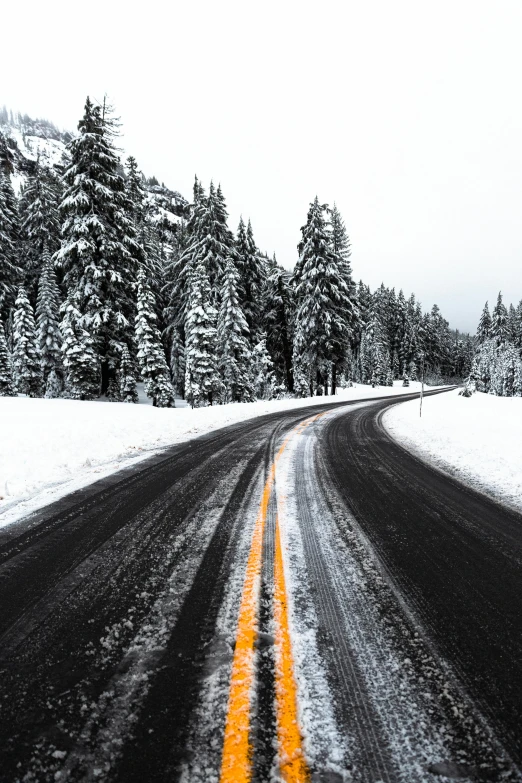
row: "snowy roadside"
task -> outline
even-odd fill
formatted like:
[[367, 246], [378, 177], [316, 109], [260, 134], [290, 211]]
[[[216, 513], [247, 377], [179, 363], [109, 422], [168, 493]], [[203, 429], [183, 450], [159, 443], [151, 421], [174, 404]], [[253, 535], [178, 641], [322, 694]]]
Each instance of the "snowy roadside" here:
[[390, 435], [418, 456], [474, 488], [522, 512], [522, 397], [507, 398], [478, 393], [469, 398], [463, 398], [456, 390], [446, 394], [426, 398], [423, 404], [422, 418], [419, 417], [419, 404], [415, 401], [395, 406], [384, 414], [383, 423]]
[[405, 390], [399, 380], [393, 387], [372, 388], [360, 385], [340, 391], [335, 398], [320, 397], [235, 404], [196, 409], [187, 408], [159, 409], [146, 405], [132, 405], [121, 403], [85, 402], [57, 399], [37, 399], [0, 397], [0, 528], [58, 499], [71, 492], [141, 460], [162, 449], [225, 426], [266, 414], [314, 405], [320, 402], [362, 399], [417, 391], [420, 384], [413, 383]]

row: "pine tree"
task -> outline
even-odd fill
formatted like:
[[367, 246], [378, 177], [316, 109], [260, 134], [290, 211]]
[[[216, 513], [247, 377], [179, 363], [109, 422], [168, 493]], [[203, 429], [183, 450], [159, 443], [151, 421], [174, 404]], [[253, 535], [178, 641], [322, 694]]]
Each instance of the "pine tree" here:
[[275, 257], [269, 265], [268, 273], [263, 292], [263, 322], [266, 332], [266, 344], [272, 360], [278, 385], [284, 385], [289, 392], [294, 392], [294, 384], [292, 362], [293, 324], [295, 308], [294, 293], [290, 280], [290, 273], [277, 264]]
[[180, 328], [174, 327], [171, 333], [170, 350], [170, 368], [172, 383], [175, 391], [181, 398], [185, 398], [185, 375], [186, 371], [185, 348]]
[[217, 323], [217, 344], [219, 359], [219, 365], [223, 386], [224, 402], [246, 402], [253, 401], [254, 395], [250, 374], [251, 353], [249, 346], [249, 329], [243, 312], [239, 304], [238, 291], [238, 283], [239, 277], [233, 261], [230, 256], [226, 261], [223, 277], [220, 306]]
[[384, 313], [384, 290], [382, 286], [375, 293], [372, 298], [368, 314], [368, 320], [364, 329], [361, 345], [361, 358], [362, 362], [361, 373], [361, 381], [365, 383], [371, 382], [372, 386], [387, 385], [389, 379], [388, 375], [391, 374], [389, 350], [385, 327], [383, 323]]
[[61, 206], [63, 219], [62, 232], [63, 241], [57, 256], [57, 262], [63, 270], [66, 290], [74, 295], [75, 305], [81, 313], [83, 326], [92, 336], [101, 367], [101, 394], [105, 393], [120, 357], [122, 347], [132, 340], [132, 323], [135, 312], [134, 289], [139, 251], [123, 179], [119, 172], [119, 161], [113, 146], [113, 125], [107, 107], [94, 106], [88, 97], [83, 118], [79, 124], [79, 134], [70, 144], [71, 163], [64, 174], [66, 188]]
[[519, 359], [515, 366], [515, 369], [513, 383], [513, 396], [522, 397], [522, 360]]
[[246, 226], [241, 214], [235, 240], [235, 261], [239, 276], [238, 292], [242, 306], [244, 306], [246, 298], [246, 280], [248, 273], [248, 246], [246, 232]]
[[508, 310], [508, 312], [506, 325], [507, 341], [514, 345], [516, 344], [518, 336], [518, 329], [517, 314], [514, 307], [511, 303]]
[[515, 345], [522, 353], [522, 299], [518, 305], [516, 309], [516, 323], [517, 321], [516, 332]]
[[0, 318], [0, 396], [15, 396], [15, 392], [12, 375], [11, 359], [8, 352], [3, 323]]
[[77, 306], [75, 295], [72, 291], [62, 307], [63, 316], [60, 326], [60, 331], [63, 337], [62, 349], [63, 363], [65, 371], [65, 389], [67, 397], [79, 400], [91, 400], [99, 395], [100, 381], [100, 374], [99, 359], [89, 332], [83, 327], [81, 314]]
[[174, 393], [170, 380], [168, 367], [160, 333], [157, 327], [157, 319], [154, 298], [148, 284], [145, 270], [141, 267], [138, 276], [138, 298], [136, 322], [136, 340], [138, 347], [137, 356], [142, 378], [145, 382], [145, 390], [148, 396], [152, 398], [154, 407], [174, 407]]
[[131, 156], [127, 159], [126, 166], [125, 188], [128, 204], [128, 214], [132, 222], [136, 235], [135, 263], [137, 268], [139, 264], [143, 266], [147, 274], [148, 282], [155, 294], [159, 294], [161, 273], [161, 251], [158, 253], [159, 248], [158, 233], [152, 219], [151, 206], [147, 204], [145, 191], [143, 187], [143, 176], [140, 172], [135, 158]]
[[168, 335], [173, 339], [173, 330], [177, 328], [184, 337], [190, 290], [190, 278], [195, 266], [199, 247], [203, 237], [203, 217], [206, 212], [206, 198], [204, 189], [196, 176], [193, 191], [193, 202], [190, 208], [190, 215], [185, 230], [182, 245], [171, 260], [167, 268], [167, 279], [164, 292], [166, 300], [165, 317]]
[[227, 215], [225, 203], [220, 185], [216, 191], [211, 181], [208, 197], [200, 200], [199, 218], [197, 229], [198, 241], [196, 251], [196, 261], [202, 263], [210, 284], [211, 304], [217, 308], [219, 304], [220, 285], [222, 276], [227, 258], [233, 253], [233, 238], [227, 224]]
[[60, 242], [60, 227], [58, 209], [59, 185], [49, 170], [41, 164], [38, 157], [33, 172], [29, 179], [21, 200], [21, 210], [22, 214], [21, 229], [22, 260], [25, 286], [28, 291], [30, 299], [34, 302], [36, 298], [37, 283], [41, 273], [44, 257], [44, 247], [52, 255], [58, 250]]
[[13, 305], [17, 287], [22, 281], [22, 272], [19, 260], [19, 222], [16, 201], [12, 188], [8, 171], [2, 164], [2, 159], [0, 155], [0, 316], [7, 318], [10, 309]]
[[257, 343], [262, 329], [261, 325], [262, 305], [262, 293], [266, 278], [266, 269], [262, 258], [255, 244], [252, 226], [249, 219], [246, 229], [241, 217], [235, 246], [237, 263], [240, 270], [240, 290], [243, 294], [242, 304], [250, 335], [250, 342], [252, 346]]
[[265, 336], [262, 333], [261, 338], [252, 351], [252, 363], [254, 390], [256, 398], [269, 400], [273, 398], [276, 390], [276, 380], [273, 368], [273, 363], [267, 348]]
[[15, 305], [13, 339], [13, 373], [15, 385], [18, 392], [33, 397], [42, 396], [42, 377], [40, 363], [40, 357], [37, 345], [34, 314], [25, 289], [20, 287]]
[[501, 291], [499, 292], [496, 305], [492, 313], [491, 336], [495, 339], [497, 346], [501, 346], [505, 344], [508, 338], [507, 319], [507, 310], [503, 303]]
[[122, 402], [121, 391], [121, 377], [119, 369], [120, 368], [116, 368], [114, 375], [109, 379], [109, 383], [106, 394], [107, 399], [111, 402]]
[[186, 370], [185, 389], [185, 396], [188, 402], [194, 407], [214, 403], [221, 393], [221, 382], [218, 374], [216, 358], [216, 325], [217, 313], [211, 302], [211, 292], [208, 278], [202, 259], [196, 263], [191, 275], [189, 285], [189, 295], [188, 310], [185, 325], [186, 340], [185, 353]]
[[52, 369], [49, 374], [47, 378], [44, 397], [48, 399], [53, 399], [61, 397], [63, 389], [62, 382], [58, 375], [54, 369]]
[[133, 156], [129, 156], [126, 162], [126, 172], [125, 187], [129, 203], [131, 216], [138, 235], [145, 222], [146, 211], [145, 202], [146, 195], [143, 186], [143, 180], [136, 160]]
[[310, 383], [310, 392], [315, 381], [327, 390], [329, 367], [333, 366], [332, 392], [335, 392], [335, 370], [345, 359], [349, 347], [350, 329], [345, 316], [350, 307], [349, 292], [339, 269], [339, 260], [332, 250], [324, 216], [325, 206], [320, 206], [317, 196], [309, 209], [306, 225], [302, 229], [302, 240], [300, 244], [300, 258], [294, 274], [294, 281], [297, 304], [295, 323], [294, 354], [294, 367], [301, 365], [299, 373], [302, 394], [302, 378], [307, 377]]
[[39, 348], [41, 365], [44, 383], [46, 383], [49, 373], [53, 370], [60, 376], [62, 369], [62, 356], [61, 352], [62, 338], [59, 326], [60, 294], [52, 260], [46, 244], [43, 253], [43, 266], [39, 284], [36, 311], [38, 344]]
[[338, 261], [340, 273], [345, 283], [349, 295], [348, 298], [349, 305], [345, 317], [353, 333], [356, 328], [359, 315], [357, 305], [357, 292], [355, 282], [353, 281], [351, 265], [351, 245], [350, 241], [343, 218], [335, 203], [330, 212], [331, 244], [332, 250], [339, 260]]
[[120, 400], [127, 403], [138, 403], [138, 395], [134, 370], [129, 350], [127, 346], [123, 346], [122, 355], [119, 369], [120, 383]]
[[423, 347], [425, 354], [425, 361], [426, 367], [437, 373], [450, 374], [451, 370], [451, 339], [448, 322], [443, 318], [437, 305], [433, 305], [431, 312], [425, 315], [423, 319], [424, 332]]
[[491, 332], [492, 324], [491, 317], [489, 311], [488, 302], [486, 302], [483, 310], [481, 316], [478, 326], [477, 331], [477, 341], [481, 344], [491, 336]]

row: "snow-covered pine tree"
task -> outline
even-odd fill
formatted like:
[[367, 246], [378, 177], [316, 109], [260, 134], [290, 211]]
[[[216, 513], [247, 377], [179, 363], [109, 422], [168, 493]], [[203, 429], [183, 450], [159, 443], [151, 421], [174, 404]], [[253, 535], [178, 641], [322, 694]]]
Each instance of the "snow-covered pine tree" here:
[[129, 207], [129, 212], [136, 234], [136, 242], [138, 246], [138, 251], [136, 257], [136, 264], [142, 266], [146, 272], [149, 285], [157, 299], [163, 283], [162, 278], [164, 273], [163, 264], [163, 250], [161, 246], [161, 241], [153, 212], [152, 206], [147, 203], [145, 191], [143, 185], [143, 176], [134, 157], [130, 156], [126, 162], [126, 173], [125, 186]]
[[397, 358], [402, 378], [405, 364], [407, 362], [406, 349], [407, 315], [406, 302], [402, 288], [397, 296], [396, 305], [395, 339], [394, 346], [394, 354]]
[[109, 384], [106, 393], [106, 398], [111, 402], [122, 402], [121, 393], [121, 377], [119, 368], [116, 368], [114, 373], [109, 380]]
[[522, 397], [522, 359], [519, 358], [515, 366], [514, 378], [513, 383], [513, 396]]
[[29, 178], [21, 200], [21, 252], [25, 286], [31, 301], [36, 302], [37, 286], [42, 268], [44, 256], [44, 247], [52, 255], [58, 250], [60, 243], [60, 226], [58, 210], [58, 203], [60, 187], [58, 182], [49, 169], [41, 164], [38, 156], [32, 175]]
[[522, 353], [522, 299], [517, 306], [516, 311], [516, 323], [517, 321], [516, 334], [515, 345]]
[[496, 341], [497, 346], [501, 346], [505, 344], [508, 338], [507, 317], [507, 309], [503, 303], [501, 291], [499, 292], [496, 305], [492, 312], [491, 335]]
[[67, 292], [73, 294], [75, 303], [82, 316], [82, 326], [92, 335], [101, 366], [101, 394], [105, 393], [120, 357], [122, 346], [131, 342], [135, 307], [134, 291], [139, 250], [123, 178], [119, 172], [119, 161], [113, 145], [113, 124], [108, 107], [95, 106], [87, 97], [84, 115], [78, 126], [79, 134], [70, 144], [71, 163], [64, 174], [65, 190], [61, 205], [62, 221], [62, 245], [57, 254], [57, 262], [63, 270]]
[[[300, 257], [294, 275], [294, 282], [297, 305], [295, 321], [294, 353], [293, 366], [298, 369], [299, 379], [308, 377], [311, 393], [315, 382], [322, 386], [327, 394], [329, 367], [336, 368], [344, 359], [348, 350], [351, 331], [345, 316], [350, 307], [349, 292], [340, 270], [338, 257], [333, 253], [324, 215], [326, 206], [320, 205], [317, 196], [310, 206], [306, 224], [302, 229], [302, 240], [300, 244]], [[335, 369], [332, 379], [332, 392], [335, 392]], [[299, 392], [303, 393], [301, 380]]]
[[252, 226], [249, 219], [244, 236], [240, 237], [239, 233], [241, 229], [242, 218], [238, 230], [238, 237], [236, 245], [236, 250], [242, 276], [240, 286], [245, 295], [242, 304], [249, 330], [251, 347], [259, 342], [262, 329], [261, 321], [262, 311], [262, 293], [266, 279], [267, 271], [262, 257], [258, 250], [254, 239]]
[[7, 320], [9, 312], [13, 305], [16, 291], [23, 278], [19, 257], [19, 223], [15, 197], [13, 191], [7, 166], [2, 164], [2, 158], [0, 154], [0, 316]]
[[174, 329], [178, 329], [183, 341], [190, 289], [189, 280], [195, 265], [198, 250], [203, 234], [203, 216], [206, 211], [206, 198], [204, 189], [196, 176], [193, 188], [193, 202], [190, 207], [190, 215], [184, 231], [183, 241], [176, 254], [171, 258], [166, 270], [166, 279], [164, 294], [166, 302], [165, 313], [165, 319], [167, 326], [167, 333], [170, 340], [174, 340]]
[[61, 378], [58, 377], [58, 375], [54, 369], [52, 369], [49, 374], [47, 380], [45, 388], [45, 392], [44, 396], [48, 399], [53, 399], [58, 398], [62, 396], [63, 386]]
[[227, 258], [233, 254], [233, 237], [227, 225], [227, 214], [225, 202], [220, 185], [216, 191], [211, 181], [208, 197], [200, 201], [200, 206], [197, 229], [198, 241], [196, 256], [198, 262], [202, 262], [210, 284], [211, 302], [214, 307], [219, 307], [219, 301], [221, 280]]
[[507, 339], [512, 345], [516, 344], [518, 336], [518, 329], [517, 314], [514, 307], [511, 303], [508, 309], [507, 323], [506, 325]]
[[267, 348], [265, 335], [262, 333], [261, 338], [252, 351], [252, 364], [254, 391], [257, 399], [264, 399], [268, 400], [273, 398], [276, 390], [276, 379], [273, 368], [273, 363]]
[[477, 340], [480, 345], [486, 340], [490, 338], [491, 334], [491, 330], [492, 324], [491, 317], [489, 311], [488, 302], [486, 302], [480, 318], [479, 323], [477, 329]]
[[517, 371], [517, 368], [520, 363], [520, 358], [518, 352], [512, 344], [508, 343], [505, 348], [502, 355], [501, 360], [502, 386], [502, 396], [514, 396], [515, 375]]
[[202, 259], [197, 261], [191, 273], [189, 284], [189, 296], [188, 309], [185, 325], [186, 342], [185, 349], [186, 376], [185, 381], [185, 399], [194, 407], [206, 405], [218, 401], [221, 393], [221, 383], [218, 372], [216, 354], [216, 327], [217, 313], [211, 302], [211, 294], [210, 285], [204, 264]]
[[351, 265], [350, 261], [351, 253], [351, 246], [344, 220], [335, 202], [330, 212], [331, 241], [333, 250], [342, 260], [346, 266], [345, 271], [347, 282], [352, 280]]
[[249, 344], [249, 330], [246, 319], [239, 302], [238, 292], [239, 276], [233, 260], [229, 255], [226, 261], [222, 279], [221, 300], [217, 323], [217, 347], [219, 359], [219, 366], [223, 387], [223, 402], [249, 402], [254, 400], [254, 393], [251, 376], [251, 366], [252, 356]]
[[63, 338], [62, 348], [63, 364], [65, 371], [65, 396], [79, 400], [91, 400], [98, 396], [100, 380], [100, 365], [98, 356], [89, 333], [82, 325], [83, 319], [76, 303], [75, 293], [71, 291], [62, 307], [63, 317], [59, 327]]
[[424, 317], [424, 326], [425, 330], [424, 339], [425, 363], [427, 368], [437, 373], [445, 375], [451, 374], [451, 337], [448, 323], [443, 317], [438, 306], [434, 304], [430, 313]]
[[368, 320], [364, 328], [360, 349], [361, 359], [361, 382], [370, 383], [374, 386], [387, 385], [389, 379], [387, 374], [390, 370], [390, 356], [386, 331], [383, 321], [385, 310], [385, 289], [381, 286], [372, 296], [368, 314]]
[[19, 393], [34, 397], [42, 396], [42, 374], [40, 364], [40, 357], [37, 344], [34, 313], [26, 292], [24, 288], [19, 288], [15, 306], [13, 328], [13, 376], [16, 389]]
[[[37, 337], [44, 385], [46, 385], [49, 374], [54, 370], [59, 378], [62, 374], [62, 353], [61, 348], [63, 340], [60, 330], [60, 293], [52, 260], [46, 243], [43, 250], [42, 269], [39, 282], [36, 309]], [[53, 377], [53, 386], [56, 384]]]
[[246, 226], [241, 214], [235, 240], [235, 261], [239, 276], [238, 293], [240, 297], [240, 302], [243, 307], [246, 297], [246, 290], [245, 281], [247, 276], [248, 262], [248, 248], [246, 232]]
[[15, 396], [16, 394], [13, 382], [12, 373], [11, 358], [8, 351], [4, 328], [1, 318], [0, 320], [0, 396]]
[[157, 318], [154, 297], [149, 287], [145, 270], [141, 267], [138, 274], [138, 297], [136, 323], [136, 341], [138, 348], [137, 356], [142, 378], [145, 383], [145, 390], [148, 396], [152, 398], [154, 407], [174, 407], [174, 393], [170, 379], [169, 371], [162, 342], [160, 333], [157, 327]]
[[124, 346], [122, 350], [122, 354], [119, 368], [120, 390], [120, 400], [127, 403], [138, 403], [138, 395], [133, 365], [128, 347]]
[[355, 327], [355, 323], [358, 317], [356, 284], [353, 280], [351, 265], [351, 245], [344, 220], [340, 212], [335, 203], [330, 212], [331, 242], [332, 249], [339, 259], [339, 268], [349, 293], [349, 297], [351, 313], [347, 314], [347, 320], [351, 321], [352, 331]]
[[170, 336], [170, 353], [169, 360], [172, 383], [175, 391], [181, 398], [185, 398], [185, 375], [186, 371], [185, 352], [185, 347], [181, 329], [180, 327], [173, 327]]
[[146, 212], [145, 201], [145, 191], [143, 185], [143, 179], [136, 160], [133, 156], [129, 156], [126, 162], [126, 173], [125, 186], [130, 208], [130, 213], [139, 238], [141, 228], [145, 221]]
[[367, 321], [371, 297], [370, 287], [364, 284], [361, 279], [356, 287], [355, 298], [358, 315], [351, 341], [352, 347], [352, 354], [350, 371], [352, 380], [362, 382], [361, 374], [361, 345], [364, 327]]
[[351, 365], [352, 351], [356, 348], [360, 317], [357, 300], [357, 288], [352, 276], [351, 261], [351, 246], [345, 223], [339, 210], [334, 202], [333, 208], [329, 210], [330, 218], [330, 226], [331, 248], [337, 260], [340, 277], [345, 285], [342, 307], [342, 317], [344, 324], [340, 335], [341, 341], [333, 344], [332, 361], [332, 393], [335, 393], [336, 378], [343, 372], [346, 381], [351, 379]]
[[263, 322], [266, 332], [266, 344], [273, 362], [277, 385], [284, 385], [289, 392], [293, 392], [292, 350], [293, 324], [295, 308], [294, 293], [291, 283], [290, 273], [278, 264], [275, 258], [268, 265], [268, 273], [263, 292]]

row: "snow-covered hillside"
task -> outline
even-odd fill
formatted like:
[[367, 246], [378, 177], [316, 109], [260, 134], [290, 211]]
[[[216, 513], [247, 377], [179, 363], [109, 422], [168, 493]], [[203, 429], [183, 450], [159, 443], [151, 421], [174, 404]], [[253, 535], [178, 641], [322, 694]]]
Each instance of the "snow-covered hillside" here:
[[13, 169], [12, 179], [15, 190], [19, 190], [20, 186], [32, 171], [34, 163], [39, 156], [43, 165], [60, 170], [66, 165], [68, 159], [67, 152], [67, 145], [72, 138], [72, 133], [59, 131], [51, 122], [44, 120], [34, 120], [26, 115], [17, 115], [13, 116], [4, 109], [0, 111], [0, 132], [6, 140]]
[[395, 407], [384, 414], [384, 424], [391, 435], [419, 456], [478, 490], [522, 510], [522, 397], [498, 397], [478, 392], [469, 398], [461, 397], [456, 390], [446, 394], [424, 399], [422, 418], [419, 418], [419, 402], [409, 402]]
[[[187, 408], [161, 409], [145, 405], [115, 403], [0, 397], [0, 420], [2, 424], [2, 436], [0, 440], [0, 526], [16, 519], [31, 511], [163, 448], [224, 426], [268, 413], [325, 402], [324, 397], [223, 405], [196, 409]], [[349, 400], [396, 394], [417, 390], [419, 385], [412, 383], [408, 391], [399, 381], [393, 388], [358, 386], [339, 391], [336, 400]]]
[[[13, 171], [11, 179], [15, 192], [19, 193], [21, 188], [32, 171], [35, 162], [39, 156], [41, 164], [62, 172], [69, 159], [67, 147], [74, 134], [68, 131], [61, 131], [50, 121], [39, 119], [32, 119], [28, 115], [14, 114], [3, 108], [0, 112], [0, 133], [6, 140], [10, 155]], [[168, 223], [177, 223], [187, 212], [188, 202], [180, 193], [152, 179], [143, 182], [148, 194], [148, 201], [152, 205], [155, 219], [159, 221], [164, 220]], [[126, 152], [122, 156], [122, 162], [126, 157]]]

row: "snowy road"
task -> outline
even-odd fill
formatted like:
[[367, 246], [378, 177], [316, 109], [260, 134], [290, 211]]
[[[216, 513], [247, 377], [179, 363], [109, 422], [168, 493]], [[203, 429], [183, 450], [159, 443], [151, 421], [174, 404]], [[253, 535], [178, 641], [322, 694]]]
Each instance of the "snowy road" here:
[[0, 532], [0, 781], [217, 781], [359, 781], [363, 783], [462, 780], [521, 780], [522, 660], [522, 517], [467, 489], [409, 455], [387, 436], [379, 423], [382, 412], [397, 400], [328, 405], [277, 413], [234, 426], [175, 447], [139, 466], [101, 481]]

